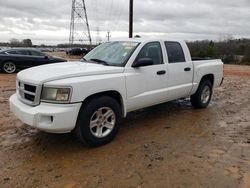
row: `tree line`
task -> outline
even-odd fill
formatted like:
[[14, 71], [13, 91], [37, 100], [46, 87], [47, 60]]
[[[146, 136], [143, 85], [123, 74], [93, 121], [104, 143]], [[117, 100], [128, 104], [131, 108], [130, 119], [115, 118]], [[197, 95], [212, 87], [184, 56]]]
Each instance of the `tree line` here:
[[24, 39], [20, 41], [20, 40], [13, 38], [12, 38], [8, 44], [7, 42], [8, 46], [13, 47], [33, 47], [33, 45], [31, 39]]
[[[85, 48], [89, 49], [90, 45], [88, 44], [77, 43], [73, 44], [66, 43], [54, 45], [48, 45], [44, 44], [38, 45], [33, 45], [32, 41], [31, 39], [27, 39], [19, 40], [15, 38], [13, 38], [8, 41], [10, 42], [0, 42], [0, 46], [5, 47], [12, 47], [10, 48], [19, 47], [23, 47], [46, 48], [75, 48], [73, 47]], [[95, 45], [92, 45], [91, 48], [95, 47]]]
[[199, 41], [187, 42], [189, 48], [191, 53], [192, 57], [211, 58], [217, 58], [222, 59], [224, 63], [231, 64], [246, 64], [250, 65], [250, 39], [228, 39], [230, 40], [218, 41], [211, 41], [207, 40]]
[[[208, 41], [210, 40], [195, 41], [187, 42], [187, 44], [190, 50], [192, 57], [211, 58], [217, 58], [222, 59], [224, 63], [231, 64], [245, 64], [250, 65], [250, 39], [234, 39], [230, 38], [222, 41]], [[48, 46], [43, 44], [38, 46], [37, 45], [33, 45], [31, 39], [27, 39], [19, 40], [14, 38], [9, 41], [10, 42], [4, 43], [0, 43], [0, 46], [17, 47], [40, 47], [44, 48], [47, 47], [56, 48], [61, 48], [80, 47], [89, 48], [89, 45], [83, 44], [76, 44], [72, 45], [66, 44], [60, 44], [53, 46]]]

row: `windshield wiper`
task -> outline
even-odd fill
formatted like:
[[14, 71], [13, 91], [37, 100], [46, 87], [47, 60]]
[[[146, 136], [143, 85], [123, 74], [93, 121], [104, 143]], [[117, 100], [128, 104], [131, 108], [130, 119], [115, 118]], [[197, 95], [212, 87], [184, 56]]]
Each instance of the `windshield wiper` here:
[[84, 58], [83, 58], [79, 61], [84, 62], [88, 61]]
[[97, 63], [105, 65], [109, 65], [110, 64], [105, 61], [100, 59], [97, 59], [93, 58], [95, 59], [90, 59], [90, 61], [93, 61]]

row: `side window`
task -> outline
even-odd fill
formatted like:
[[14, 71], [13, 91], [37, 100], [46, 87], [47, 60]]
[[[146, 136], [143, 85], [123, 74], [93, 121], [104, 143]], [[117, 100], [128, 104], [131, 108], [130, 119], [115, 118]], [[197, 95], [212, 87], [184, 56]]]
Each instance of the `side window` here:
[[14, 50], [9, 50], [11, 51], [6, 51], [7, 54], [12, 54], [10, 55], [16, 54], [18, 53]]
[[144, 46], [139, 53], [136, 59], [137, 60], [141, 58], [152, 58], [152, 59], [154, 63], [154, 65], [161, 64], [163, 64], [162, 52], [160, 43], [158, 42], [151, 42], [144, 45]]
[[165, 42], [165, 44], [167, 52], [169, 63], [178, 63], [185, 62], [185, 58], [183, 50], [181, 46], [178, 42]]
[[37, 51], [30, 50], [30, 54], [33, 56], [46, 56], [42, 53]]
[[18, 50], [17, 52], [18, 54], [28, 56], [29, 54], [30, 56], [29, 51], [25, 50]]

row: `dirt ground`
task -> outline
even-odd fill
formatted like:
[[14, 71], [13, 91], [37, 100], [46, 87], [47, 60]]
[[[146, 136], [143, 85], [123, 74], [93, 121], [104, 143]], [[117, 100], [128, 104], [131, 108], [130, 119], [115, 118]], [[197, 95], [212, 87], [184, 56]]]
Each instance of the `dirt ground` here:
[[208, 109], [196, 110], [191, 107], [189, 100], [180, 100], [156, 106], [129, 114], [128, 118], [124, 119], [118, 135], [112, 143], [98, 148], [89, 148], [79, 143], [72, 134], [65, 134], [59, 135], [45, 133], [29, 127], [18, 120], [9, 110], [8, 99], [15, 91], [15, 75], [0, 74], [0, 187], [61, 187], [65, 188], [80, 187], [175, 187], [183, 188], [190, 187], [212, 188], [223, 188], [250, 187], [250, 67], [242, 66], [225, 66], [225, 80], [223, 86], [215, 90], [213, 99]]

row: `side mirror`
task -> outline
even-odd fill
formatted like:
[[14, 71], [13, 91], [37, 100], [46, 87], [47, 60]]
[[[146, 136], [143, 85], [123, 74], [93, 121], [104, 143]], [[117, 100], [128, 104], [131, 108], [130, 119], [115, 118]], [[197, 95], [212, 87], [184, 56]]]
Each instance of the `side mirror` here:
[[49, 56], [44, 56], [45, 59], [49, 59]]
[[149, 66], [154, 64], [153, 59], [151, 58], [142, 58], [140, 59], [139, 59], [132, 64], [132, 67], [135, 68], [141, 67], [144, 66]]

